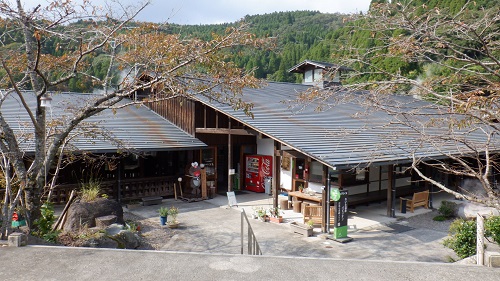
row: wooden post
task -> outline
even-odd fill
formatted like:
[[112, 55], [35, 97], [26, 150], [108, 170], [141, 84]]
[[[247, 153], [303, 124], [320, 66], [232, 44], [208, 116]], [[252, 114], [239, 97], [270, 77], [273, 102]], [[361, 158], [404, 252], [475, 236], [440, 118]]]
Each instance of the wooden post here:
[[174, 181], [174, 197], [177, 202], [177, 185]]
[[201, 193], [202, 199], [208, 199], [207, 185], [206, 176], [206, 170], [204, 166], [201, 170], [200, 181], [201, 179]]

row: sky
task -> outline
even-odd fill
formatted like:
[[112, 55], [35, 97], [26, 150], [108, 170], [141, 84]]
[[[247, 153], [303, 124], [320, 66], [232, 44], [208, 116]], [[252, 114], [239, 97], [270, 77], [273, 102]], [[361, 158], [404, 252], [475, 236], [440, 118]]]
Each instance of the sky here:
[[[302, 10], [319, 11], [323, 13], [354, 13], [368, 10], [370, 0], [152, 0], [152, 4], [140, 13], [136, 20], [159, 23], [166, 22], [181, 24], [212, 24], [234, 22], [239, 20], [248, 15], [252, 15], [270, 13], [278, 11], [291, 11]], [[124, 4], [137, 4], [144, 0], [90, 0], [93, 4], [102, 5], [104, 6], [106, 2], [120, 2]], [[52, 0], [21, 0], [30, 6], [40, 4], [44, 5]], [[78, 2], [83, 0], [72, 0]]]
[[306, 10], [319, 11], [323, 13], [354, 13], [368, 10], [370, 0], [264, 0], [153, 0], [152, 4], [143, 11], [139, 16], [138, 20], [158, 22], [169, 21], [167, 22], [182, 24], [211, 24], [233, 22], [237, 21], [248, 15], [252, 15], [270, 13], [278, 11], [287, 11]]

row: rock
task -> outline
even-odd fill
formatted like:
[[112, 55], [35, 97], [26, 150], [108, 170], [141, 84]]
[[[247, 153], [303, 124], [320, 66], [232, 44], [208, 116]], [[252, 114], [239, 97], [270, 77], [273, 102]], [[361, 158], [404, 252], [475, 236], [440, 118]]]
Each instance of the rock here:
[[140, 240], [138, 236], [134, 233], [128, 230], [122, 230], [118, 235], [118, 237], [123, 243], [125, 249], [135, 249], [139, 247], [140, 245]]
[[106, 228], [106, 236], [116, 242], [117, 244], [116, 248], [135, 249], [140, 246], [140, 239], [138, 235], [131, 231], [123, 229], [123, 226], [118, 224], [114, 224]]
[[105, 228], [116, 222], [117, 218], [116, 215], [110, 215], [106, 216], [98, 217], [95, 219], [96, 223], [96, 227], [101, 228]]
[[95, 221], [96, 218], [110, 215], [116, 216], [116, 222], [120, 224], [124, 224], [123, 215], [123, 210], [121, 206], [118, 202], [104, 198], [99, 198], [91, 202], [85, 202], [81, 201], [73, 203], [68, 210], [66, 220], [62, 229], [69, 232], [78, 231], [84, 226], [90, 228], [96, 226]]
[[108, 236], [115, 236], [119, 234], [123, 229], [123, 225], [117, 224], [113, 224], [109, 226], [108, 226], [105, 231]]
[[493, 215], [494, 216], [499, 216], [500, 214], [499, 210], [493, 208], [480, 205], [468, 202], [463, 202], [465, 203], [459, 203], [458, 212], [458, 217], [465, 219], [472, 219], [476, 218], [478, 213], [483, 216], [488, 217]]

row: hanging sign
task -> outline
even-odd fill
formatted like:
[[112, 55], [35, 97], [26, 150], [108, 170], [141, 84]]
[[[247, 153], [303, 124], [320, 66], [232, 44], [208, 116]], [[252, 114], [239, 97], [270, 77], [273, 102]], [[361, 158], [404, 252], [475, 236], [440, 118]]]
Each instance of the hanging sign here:
[[339, 201], [341, 197], [341, 196], [339, 188], [336, 187], [332, 187], [330, 190], [330, 199], [333, 201]]

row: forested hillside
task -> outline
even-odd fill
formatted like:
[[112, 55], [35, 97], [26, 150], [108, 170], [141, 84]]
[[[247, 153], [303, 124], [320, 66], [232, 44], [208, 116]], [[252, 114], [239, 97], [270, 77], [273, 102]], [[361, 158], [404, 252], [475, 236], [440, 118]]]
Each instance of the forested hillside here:
[[[315, 11], [297, 11], [293, 12], [278, 12], [261, 15], [248, 15], [242, 20], [250, 25], [250, 31], [258, 37], [273, 37], [276, 41], [276, 47], [272, 50], [256, 50], [240, 49], [239, 54], [232, 59], [237, 66], [249, 70], [254, 70], [254, 76], [274, 81], [287, 82], [300, 82], [301, 78], [295, 74], [289, 74], [287, 70], [304, 59], [337, 62], [337, 58], [346, 54], [347, 47], [356, 48], [361, 52], [377, 45], [377, 38], [382, 34], [375, 34], [369, 30], [370, 22], [366, 19], [352, 21], [348, 15], [336, 14], [325, 14]], [[228, 23], [213, 25], [182, 25], [170, 24], [159, 27], [159, 31], [174, 34], [187, 38], [196, 38], [208, 40], [215, 34], [222, 34], [226, 28], [237, 23]], [[419, 75], [422, 71], [417, 64], [394, 58], [386, 59], [380, 56], [375, 64], [392, 71], [411, 76]], [[468, 0], [416, 0], [400, 2], [408, 3], [423, 10], [436, 9], [458, 11]], [[0, 38], [2, 45], [0, 49], [7, 49], [12, 50], [18, 48], [21, 55], [23, 51], [20, 42], [22, 36], [17, 31], [5, 32], [9, 27], [9, 23], [4, 20], [0, 19], [0, 32], [10, 36]], [[103, 78], [108, 71], [109, 57], [98, 55], [86, 61], [88, 75]], [[43, 41], [43, 52], [63, 57], [67, 50], [72, 50], [72, 42]], [[72, 79], [65, 87], [56, 89], [83, 92], [93, 91], [93, 86], [88, 78], [80, 75], [77, 79]], [[480, 13], [483, 8], [490, 8], [498, 4], [498, 0], [474, 0], [475, 13]], [[72, 24], [79, 26], [83, 33], [99, 23], [87, 22], [83, 20]], [[384, 78], [377, 72], [376, 74], [356, 77], [357, 81], [364, 80], [371, 81]], [[398, 37], [398, 30], [388, 30], [383, 36]], [[385, 53], [387, 49], [382, 48], [375, 53], [367, 54], [367, 56], [375, 56]], [[384, 0], [372, 0], [372, 6], [388, 1]], [[124, 69], [113, 69], [114, 74], [118, 75]], [[58, 75], [56, 72], [49, 75]]]
[[[244, 50], [236, 57], [234, 62], [240, 67], [248, 70], [255, 69], [254, 75], [258, 78], [266, 78], [273, 81], [292, 82], [301, 81], [298, 77], [287, 72], [287, 70], [304, 59], [329, 60], [331, 51], [328, 44], [323, 43], [327, 34], [342, 26], [344, 16], [340, 14], [324, 14], [312, 11], [298, 11], [294, 12], [279, 12], [261, 15], [247, 16], [242, 20], [250, 25], [250, 31], [258, 37], [271, 37], [276, 38], [277, 46], [272, 50], [254, 50], [250, 51]], [[168, 26], [167, 31], [180, 34], [187, 37], [196, 37], [208, 40], [212, 33], [222, 33], [230, 24], [222, 24], [220, 25], [193, 25], [189, 26], [173, 25]]]
[[[396, 74], [414, 79], [425, 72], [432, 73], [432, 71], [426, 71], [428, 66], [405, 58], [404, 54], [386, 56], [390, 51], [395, 52], [395, 50], [390, 50], [390, 41], [406, 35], [403, 28], [388, 28], [384, 30], [373, 27], [377, 24], [372, 21], [371, 17], [364, 18], [347, 23], [342, 27], [332, 31], [326, 35], [326, 42], [331, 45], [332, 50], [330, 60], [339, 61], [348, 56], [356, 56], [359, 62], [350, 66], [358, 69], [364, 75], [351, 78], [348, 82], [363, 82], [384, 80]], [[481, 18], [481, 14], [490, 9], [498, 9], [498, 0], [479, 0], [475, 1], [459, 0], [404, 0], [391, 2], [393, 6], [407, 6], [416, 8], [415, 16], [418, 17], [428, 11], [434, 11], [438, 14], [453, 16], [460, 12], [469, 18]], [[390, 2], [386, 0], [371, 0], [370, 13], [385, 13], [377, 9], [377, 4]], [[389, 21], [397, 14], [386, 14], [384, 19]], [[458, 45], [464, 45], [465, 37], [463, 42], [454, 42]], [[361, 61], [370, 62], [369, 67]], [[463, 11], [461, 11], [466, 3], [469, 3]]]

